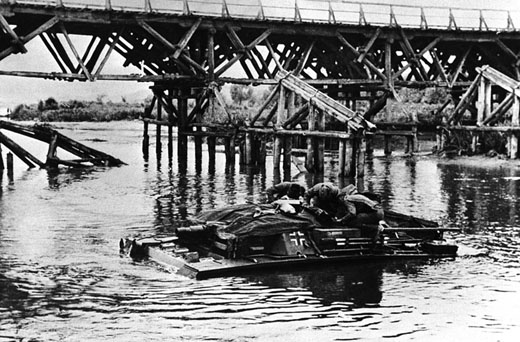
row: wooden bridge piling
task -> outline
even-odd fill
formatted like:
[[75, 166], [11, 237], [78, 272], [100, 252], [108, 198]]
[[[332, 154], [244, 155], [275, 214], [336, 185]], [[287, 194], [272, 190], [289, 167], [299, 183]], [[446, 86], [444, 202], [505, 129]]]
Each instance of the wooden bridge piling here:
[[161, 138], [161, 131], [162, 131], [160, 122], [162, 121], [162, 110], [163, 104], [162, 106], [162, 101], [158, 101], [157, 104], [157, 119], [158, 123], [156, 125], [156, 155], [157, 155], [159, 160], [160, 160], [159, 156], [161, 155], [162, 147]]
[[13, 153], [9, 152], [8, 152], [6, 156], [7, 172], [9, 178], [11, 178], [13, 177], [14, 163], [13, 157]]
[[4, 170], [5, 167], [4, 164], [2, 153], [2, 145], [0, 142], [0, 172]]

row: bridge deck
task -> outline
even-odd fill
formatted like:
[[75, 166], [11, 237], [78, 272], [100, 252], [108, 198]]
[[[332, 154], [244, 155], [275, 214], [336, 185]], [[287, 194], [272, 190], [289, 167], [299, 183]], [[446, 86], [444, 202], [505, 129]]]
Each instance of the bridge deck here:
[[[403, 27], [413, 27], [441, 29], [490, 30], [514, 30], [516, 22], [520, 26], [520, 6], [502, 9], [455, 6], [451, 7], [431, 5], [421, 7], [416, 5], [368, 1], [346, 0], [188, 0], [48, 0], [3, 0], [2, 3], [53, 6], [68, 8], [83, 8], [124, 12], [141, 12], [163, 14], [179, 14], [210, 17], [230, 17], [238, 19], [306, 22], [332, 24], [387, 26], [397, 24]], [[493, 6], [500, 4], [494, 2]]]

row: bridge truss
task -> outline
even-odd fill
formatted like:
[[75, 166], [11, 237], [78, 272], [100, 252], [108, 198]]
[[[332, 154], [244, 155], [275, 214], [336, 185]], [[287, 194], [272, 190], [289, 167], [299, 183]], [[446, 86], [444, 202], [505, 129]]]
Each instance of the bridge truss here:
[[[520, 79], [520, 32], [516, 30], [512, 14], [506, 11], [489, 11], [487, 19], [483, 11], [431, 8], [427, 10], [408, 6], [384, 6], [385, 10], [377, 9], [368, 10], [369, 6], [341, 1], [296, 0], [288, 7], [270, 0], [262, 0], [251, 6], [237, 0], [201, 1], [190, 0], [164, 1], [131, 1], [132, 7], [121, 1], [23, 1], [1, 0], [0, 5], [0, 61], [13, 54], [30, 53], [27, 43], [38, 36], [56, 62], [57, 70], [53, 72], [18, 70], [12, 71], [0, 70], [0, 75], [8, 75], [79, 81], [118, 80], [153, 82], [154, 104], [157, 111], [152, 121], [158, 124], [176, 125], [185, 130], [199, 122], [215, 99], [222, 100], [218, 88], [225, 83], [259, 84], [274, 85], [280, 82], [274, 77], [280, 72], [289, 71], [330, 96], [349, 104], [354, 111], [356, 100], [368, 100], [372, 104], [364, 113], [369, 120], [382, 108], [390, 96], [398, 97], [396, 89], [403, 87], [445, 87], [450, 90], [456, 104], [465, 90], [478, 75], [477, 68], [486, 64], [516, 80]], [[141, 72], [118, 75], [104, 74], [103, 70], [115, 52], [125, 58], [124, 66], [134, 65]], [[74, 40], [85, 36], [89, 41], [81, 52]], [[188, 113], [187, 99], [191, 99], [196, 103]], [[471, 28], [467, 26], [469, 15], [475, 17]], [[168, 120], [161, 118], [162, 108], [167, 112]], [[433, 20], [424, 14], [436, 12]], [[497, 18], [504, 24], [498, 29]], [[440, 21], [438, 12], [446, 15]]]

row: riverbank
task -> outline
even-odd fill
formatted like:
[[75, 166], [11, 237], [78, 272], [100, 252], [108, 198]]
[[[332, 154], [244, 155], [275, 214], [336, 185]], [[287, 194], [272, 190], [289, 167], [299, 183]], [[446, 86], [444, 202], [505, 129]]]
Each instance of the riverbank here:
[[134, 103], [124, 101], [120, 102], [105, 101], [102, 97], [94, 101], [83, 101], [73, 100], [60, 103], [53, 98], [48, 98], [47, 100], [31, 105], [22, 104], [15, 107], [10, 116], [11, 120], [22, 121], [59, 122], [78, 122], [87, 121], [100, 122], [124, 120], [134, 120], [139, 118], [144, 111], [145, 104], [136, 102]]

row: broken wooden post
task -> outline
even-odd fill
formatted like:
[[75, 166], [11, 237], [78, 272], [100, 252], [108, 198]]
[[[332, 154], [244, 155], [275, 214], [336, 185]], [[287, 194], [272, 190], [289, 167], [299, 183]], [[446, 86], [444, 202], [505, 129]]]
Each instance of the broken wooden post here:
[[[203, 139], [201, 135], [202, 131], [202, 127], [198, 124], [195, 129], [198, 134], [194, 137], [195, 149], [195, 168], [199, 173], [202, 167], [202, 145]], [[196, 121], [199, 124], [203, 123], [202, 122], [202, 114], [201, 110], [198, 110], [195, 115]]]
[[[172, 109], [170, 108], [168, 111], [168, 147], [167, 145], [168, 151], [168, 159], [169, 163], [171, 163], [173, 158], [173, 130], [174, 118]], [[169, 102], [171, 108], [172, 103], [171, 99], [173, 94], [173, 90], [169, 90]]]
[[2, 148], [0, 143], [0, 172], [4, 170], [4, 165], [2, 153]]
[[[513, 100], [512, 113], [511, 124], [514, 128], [520, 126], [520, 102], [518, 97], [516, 93], [516, 89], [513, 89]], [[511, 132], [510, 151], [510, 158], [515, 159], [518, 157], [518, 137], [517, 132], [513, 131]]]
[[258, 165], [261, 169], [265, 169], [266, 158], [267, 154], [267, 146], [266, 137], [259, 137], [258, 142], [257, 140], [258, 146]]
[[235, 163], [235, 153], [236, 155], [235, 146], [235, 135], [231, 135], [233, 136], [227, 137], [225, 138], [225, 142], [226, 162], [226, 170], [230, 171], [230, 170], [234, 169]]
[[149, 124], [147, 120], [148, 119], [150, 119], [151, 115], [151, 111], [152, 111], [156, 101], [156, 97], [154, 94], [154, 96], [151, 103], [149, 107], [145, 109], [143, 117], [143, 134], [142, 149], [143, 157], [146, 161], [147, 160], [149, 156], [149, 139], [148, 128]]
[[208, 169], [210, 172], [214, 172], [215, 168], [215, 164], [216, 146], [216, 137], [214, 136], [209, 136], [205, 139], [207, 139], [208, 157]]
[[188, 159], [188, 138], [186, 134], [188, 127], [188, 100], [186, 96], [185, 91], [179, 91], [179, 96], [177, 97], [178, 105], [178, 140], [177, 144], [179, 169], [184, 172], [186, 171]]
[[57, 134], [53, 134], [50, 142], [49, 145], [46, 161], [46, 163], [45, 163], [47, 167], [58, 167], [59, 163], [58, 164], [57, 154], [58, 140], [58, 136]]
[[13, 154], [10, 152], [8, 152], [6, 156], [7, 169], [7, 173], [9, 178], [12, 178], [13, 174], [13, 172], [14, 166], [13, 168], [14, 163], [13, 158]]
[[387, 157], [388, 156], [392, 154], [392, 142], [391, 140], [392, 138], [390, 134], [385, 134], [384, 137], [384, 153]]
[[366, 150], [367, 156], [372, 156], [374, 151], [373, 144], [373, 135], [369, 135], [371, 136], [366, 136]]
[[156, 154], [159, 160], [160, 159], [161, 149], [162, 151], [161, 140], [161, 125], [158, 123], [161, 122], [162, 116], [162, 99], [157, 100], [157, 116], [156, 133]]

